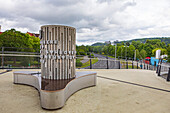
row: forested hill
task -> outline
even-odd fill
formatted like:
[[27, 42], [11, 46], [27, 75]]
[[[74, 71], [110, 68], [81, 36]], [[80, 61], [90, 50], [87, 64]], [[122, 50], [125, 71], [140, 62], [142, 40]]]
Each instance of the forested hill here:
[[104, 43], [98, 42], [91, 45], [92, 46], [101, 46], [106, 44]]
[[[154, 38], [145, 38], [135, 39], [124, 41], [120, 41], [115, 43], [120, 43], [124, 42], [124, 43], [128, 42], [131, 43], [133, 41], [139, 41], [143, 43], [145, 43], [147, 39], [148, 40], [153, 40], [158, 39], [162, 41], [160, 42], [165, 42], [166, 46], [168, 44], [170, 44], [170, 37], [158, 37]], [[92, 46], [98, 46], [105, 45], [105, 43], [98, 42], [91, 45]]]
[[126, 42], [124, 43], [129, 42], [131, 43], [133, 41], [139, 41], [143, 43], [145, 43], [147, 39], [148, 40], [153, 40], [158, 39], [162, 41], [160, 42], [165, 42], [166, 46], [168, 44], [170, 44], [170, 37], [163, 37], [159, 38], [161, 37], [158, 37], [154, 38], [145, 38], [135, 39], [124, 41], [120, 41], [120, 44], [122, 42]]

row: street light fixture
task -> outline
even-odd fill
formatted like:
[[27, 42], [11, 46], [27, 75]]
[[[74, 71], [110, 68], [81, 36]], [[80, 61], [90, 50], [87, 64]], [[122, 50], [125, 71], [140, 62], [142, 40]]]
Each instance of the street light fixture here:
[[115, 66], [116, 64], [116, 56], [117, 44], [113, 42], [112, 45], [114, 46], [115, 44]]
[[136, 62], [136, 48], [135, 50], [134, 53], [135, 51], [134, 55], [134, 59]]
[[[106, 54], [107, 62], [107, 69], [109, 69], [109, 65], [108, 58], [108, 47], [107, 50], [107, 56]], [[112, 43], [109, 41], [105, 41], [106, 45], [108, 45]]]
[[122, 45], [121, 47], [121, 60], [122, 58]]
[[127, 57], [127, 47], [130, 47], [126, 45], [127, 46], [123, 46], [126, 47], [125, 56], [126, 59]]

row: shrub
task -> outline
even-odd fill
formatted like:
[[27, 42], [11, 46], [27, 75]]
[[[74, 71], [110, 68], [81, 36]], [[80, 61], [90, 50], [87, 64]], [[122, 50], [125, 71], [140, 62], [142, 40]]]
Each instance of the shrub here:
[[80, 67], [84, 64], [79, 60], [81, 59], [76, 59], [76, 67]]

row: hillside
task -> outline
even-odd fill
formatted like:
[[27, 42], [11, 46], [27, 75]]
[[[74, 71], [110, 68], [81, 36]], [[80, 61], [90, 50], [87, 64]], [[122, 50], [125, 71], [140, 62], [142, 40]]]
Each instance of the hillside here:
[[118, 43], [125, 42], [130, 42], [131, 43], [133, 41], [139, 41], [143, 43], [147, 42], [145, 41], [148, 40], [153, 40], [158, 39], [162, 41], [160, 42], [165, 42], [166, 46], [168, 44], [170, 44], [170, 37], [160, 37], [162, 38], [158, 37], [154, 37], [156, 38], [146, 38], [134, 39], [125, 41], [121, 41]]
[[101, 46], [106, 44], [104, 43], [98, 42], [91, 45], [92, 46]]
[[[157, 37], [153, 38], [145, 38], [135, 39], [124, 41], [120, 41], [115, 43], [120, 43], [124, 42], [124, 43], [128, 42], [131, 43], [133, 41], [139, 41], [143, 43], [145, 43], [147, 39], [148, 40], [153, 40], [158, 39], [162, 41], [160, 42], [165, 42], [166, 46], [168, 44], [170, 44], [170, 37]], [[98, 42], [91, 45], [92, 46], [101, 46], [106, 44], [104, 43]]]

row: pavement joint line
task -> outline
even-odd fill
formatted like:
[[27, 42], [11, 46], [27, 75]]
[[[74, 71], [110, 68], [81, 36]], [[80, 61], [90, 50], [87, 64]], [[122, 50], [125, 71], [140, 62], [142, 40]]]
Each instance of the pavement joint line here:
[[5, 72], [1, 72], [0, 75], [6, 73], [10, 71], [3, 71]]
[[143, 87], [157, 90], [166, 92], [170, 92], [170, 90], [163, 89], [150, 86], [138, 84], [137, 83], [129, 82], [121, 80], [111, 78], [99, 76], [97, 76], [97, 77], [106, 79], [120, 82], [133, 85], [139, 86]]

